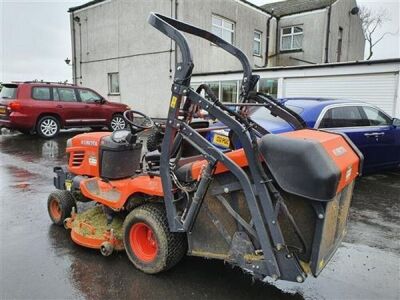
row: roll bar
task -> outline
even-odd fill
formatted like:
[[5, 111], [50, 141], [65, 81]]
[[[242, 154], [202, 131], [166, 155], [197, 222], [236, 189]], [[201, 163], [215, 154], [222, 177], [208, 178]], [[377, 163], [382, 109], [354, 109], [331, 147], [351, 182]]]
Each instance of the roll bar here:
[[207, 31], [180, 21], [155, 13], [151, 13], [148, 19], [149, 24], [175, 41], [180, 49], [182, 56], [182, 62], [177, 64], [174, 81], [179, 84], [189, 86], [192, 74], [193, 66], [194, 66], [191, 52], [187, 41], [184, 35], [180, 31], [205, 39], [215, 44], [238, 59], [242, 65], [244, 74], [242, 82], [240, 95], [241, 99], [246, 99], [249, 93], [255, 86], [259, 78], [259, 75], [252, 75], [252, 69], [248, 59], [244, 53], [239, 49], [235, 47], [221, 38]]

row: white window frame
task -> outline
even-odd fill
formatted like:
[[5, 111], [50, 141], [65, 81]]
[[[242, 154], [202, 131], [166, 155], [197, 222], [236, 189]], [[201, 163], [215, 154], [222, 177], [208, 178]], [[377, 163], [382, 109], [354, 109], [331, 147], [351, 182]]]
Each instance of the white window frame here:
[[[253, 37], [253, 43], [256, 42], [260, 43], [259, 44], [259, 53], [255, 53], [254, 50], [254, 43], [253, 46], [253, 55], [256, 56], [262, 56], [262, 32], [258, 30], [254, 30]], [[255, 35], [256, 33], [259, 34], [259, 39], [257, 39]]]
[[[223, 31], [227, 31], [230, 33], [231, 33], [232, 38], [232, 42], [226, 41], [231, 44], [234, 45], [235, 39], [235, 22], [231, 21], [232, 20], [227, 19], [215, 14], [212, 14], [212, 28], [215, 27], [221, 29], [221, 34], [222, 36], [216, 35], [223, 39], [223, 34], [222, 33]], [[214, 18], [222, 20], [221, 21], [221, 26], [213, 23], [213, 20]], [[224, 28], [224, 23], [226, 23], [232, 25], [232, 30], [225, 27]]]
[[[301, 35], [303, 35], [303, 39], [304, 37], [304, 33], [303, 26], [301, 25], [294, 25], [290, 26], [286, 26], [281, 28], [280, 45], [280, 51], [286, 51], [297, 50], [301, 50], [302, 48], [303, 47], [295, 48], [293, 46], [294, 36]], [[291, 39], [290, 48], [288, 49], [283, 49], [283, 37], [290, 37]], [[289, 28], [291, 29], [291, 32], [288, 34], [283, 34], [283, 30]], [[300, 32], [295, 33], [294, 30], [295, 27], [299, 27], [303, 30]]]
[[[108, 81], [108, 94], [111, 95], [120, 95], [120, 87], [119, 72], [109, 72], [111, 73], [107, 73]], [[112, 88], [111, 79], [112, 75], [117, 75], [118, 83], [118, 92], [112, 92]]]

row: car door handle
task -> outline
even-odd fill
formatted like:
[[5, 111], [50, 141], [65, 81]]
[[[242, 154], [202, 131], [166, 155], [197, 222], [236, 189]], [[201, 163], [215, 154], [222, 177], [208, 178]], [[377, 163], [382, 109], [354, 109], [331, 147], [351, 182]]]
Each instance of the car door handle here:
[[374, 132], [372, 133], [365, 133], [364, 136], [369, 137], [373, 136], [374, 137], [381, 136], [385, 134], [384, 132]]

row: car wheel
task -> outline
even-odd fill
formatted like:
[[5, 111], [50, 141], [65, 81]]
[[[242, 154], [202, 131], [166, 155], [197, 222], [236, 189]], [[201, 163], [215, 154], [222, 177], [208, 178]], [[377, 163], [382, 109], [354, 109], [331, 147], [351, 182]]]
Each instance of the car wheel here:
[[127, 127], [127, 124], [122, 114], [115, 114], [112, 118], [109, 127], [109, 129], [112, 131], [124, 129]]
[[44, 116], [38, 121], [37, 125], [36, 130], [39, 135], [44, 138], [52, 138], [56, 136], [59, 133], [60, 129], [60, 124], [58, 120], [54, 117], [50, 116]]

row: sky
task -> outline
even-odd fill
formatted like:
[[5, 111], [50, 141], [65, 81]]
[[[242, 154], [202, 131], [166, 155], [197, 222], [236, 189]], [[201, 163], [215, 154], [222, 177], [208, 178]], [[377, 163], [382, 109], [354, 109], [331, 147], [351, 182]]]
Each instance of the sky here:
[[[49, 81], [67, 81], [71, 82], [72, 74], [71, 66], [67, 65], [64, 61], [67, 57], [71, 59], [71, 41], [68, 8], [88, 2], [80, 0], [58, 0], [48, 1], [26, 0], [0, 0], [0, 82], [41, 79]], [[373, 59], [400, 57], [400, 44], [399, 21], [400, 0], [357, 0], [358, 4], [376, 10], [383, 8], [387, 10], [389, 20], [384, 23], [377, 33], [379, 35], [384, 32], [391, 32], [393, 35], [388, 35], [375, 47]], [[247, 0], [257, 5], [261, 5], [270, 2], [276, 2], [276, 0]]]

